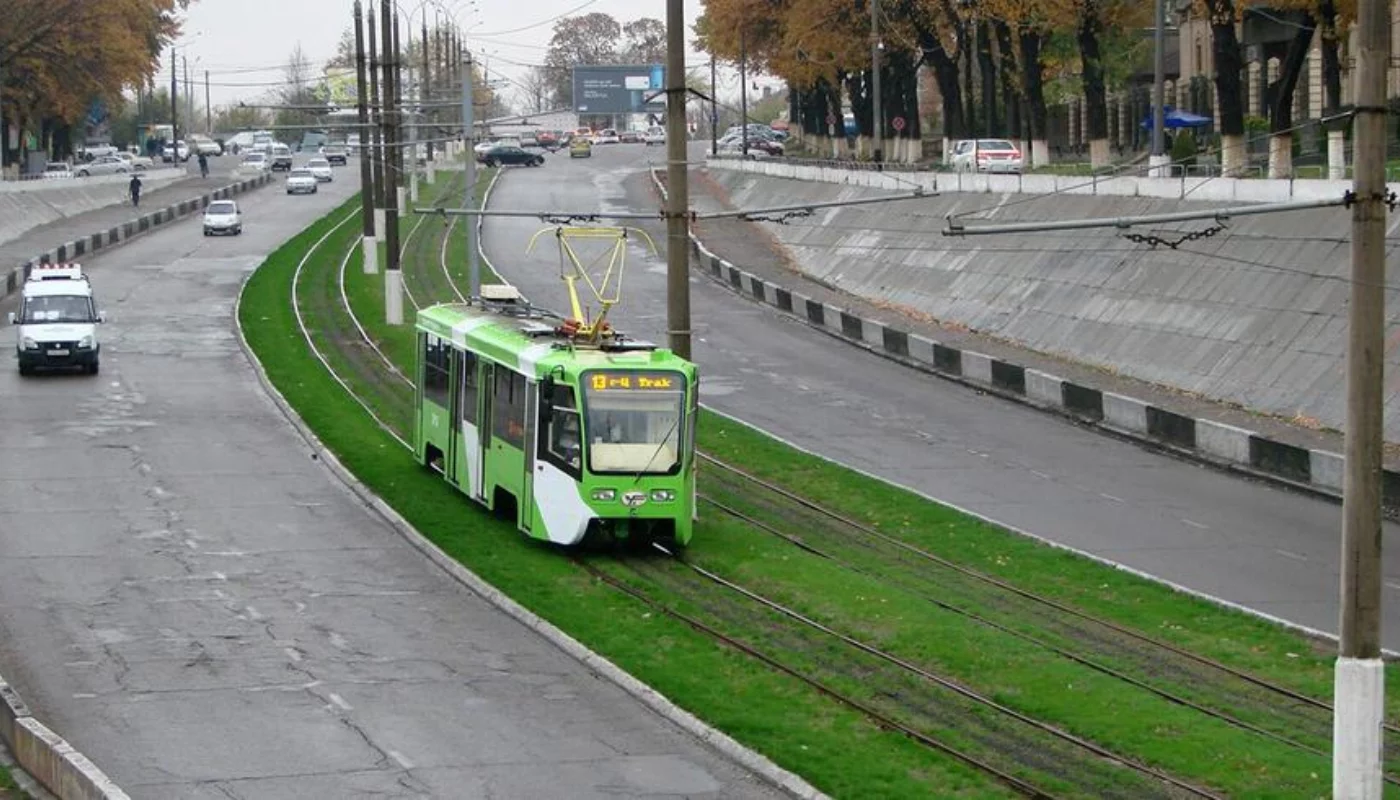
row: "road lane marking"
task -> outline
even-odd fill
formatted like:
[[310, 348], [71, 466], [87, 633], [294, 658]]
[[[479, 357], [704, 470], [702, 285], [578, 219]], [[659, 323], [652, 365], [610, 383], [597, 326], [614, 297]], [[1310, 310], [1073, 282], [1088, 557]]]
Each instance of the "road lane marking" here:
[[1209, 526], [1186, 518], [1182, 518], [1182, 522], [1187, 525], [1202, 530], [1209, 530]]
[[1400, 591], [1400, 583], [1389, 581], [1385, 584], [1387, 588], [1395, 590]]
[[1123, 503], [1127, 502], [1123, 498], [1119, 497], [1109, 494], [1100, 492], [1099, 495], [1104, 498], [1114, 502]]
[[406, 770], [410, 770], [414, 768], [414, 764], [396, 750], [389, 750], [388, 753], [395, 761], [399, 763], [402, 768]]
[[303, 658], [300, 652], [296, 648], [288, 647], [283, 650], [291, 660], [295, 662], [301, 662]]
[[1034, 475], [1040, 478], [1048, 480], [1052, 477], [1045, 473], [1033, 469], [1029, 471]]
[[329, 693], [328, 696], [329, 700], [335, 705], [346, 711], [350, 711], [353, 710], [352, 706], [339, 695], [336, 693]]
[[1285, 550], [1275, 548], [1275, 552], [1284, 557], [1303, 562], [1309, 560], [1304, 556]]

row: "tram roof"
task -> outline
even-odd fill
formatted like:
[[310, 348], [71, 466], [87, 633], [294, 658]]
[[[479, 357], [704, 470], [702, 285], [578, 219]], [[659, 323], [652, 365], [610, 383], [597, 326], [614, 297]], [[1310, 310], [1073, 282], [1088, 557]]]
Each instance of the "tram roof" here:
[[602, 349], [583, 347], [571, 348], [567, 339], [553, 332], [555, 322], [539, 315], [517, 316], [462, 304], [438, 304], [418, 311], [418, 328], [453, 342], [456, 346], [482, 354], [500, 363], [537, 376], [561, 365], [571, 374], [584, 369], [616, 367], [681, 369], [692, 373], [693, 367], [670, 350], [633, 342], [630, 348]]

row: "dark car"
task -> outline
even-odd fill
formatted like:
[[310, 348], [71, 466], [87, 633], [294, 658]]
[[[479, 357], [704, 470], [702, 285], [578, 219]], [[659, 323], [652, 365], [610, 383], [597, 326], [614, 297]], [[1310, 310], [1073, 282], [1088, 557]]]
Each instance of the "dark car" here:
[[330, 164], [343, 166], [347, 164], [348, 154], [348, 148], [344, 145], [326, 145], [323, 149], [323, 155]]
[[560, 144], [558, 135], [554, 132], [550, 131], [541, 131], [536, 134], [536, 142], [540, 147], [549, 148], [557, 148]]
[[622, 131], [619, 135], [619, 143], [632, 144], [639, 143], [642, 139], [641, 132], [631, 129]]
[[528, 152], [521, 147], [511, 146], [497, 146], [478, 154], [477, 161], [489, 167], [509, 165], [542, 166], [545, 160], [543, 155]]

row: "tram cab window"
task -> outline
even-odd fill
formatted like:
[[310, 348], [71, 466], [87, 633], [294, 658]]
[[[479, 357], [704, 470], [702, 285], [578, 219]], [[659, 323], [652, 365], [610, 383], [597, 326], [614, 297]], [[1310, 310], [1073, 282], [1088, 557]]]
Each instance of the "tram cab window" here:
[[493, 435], [506, 443], [518, 448], [523, 447], [526, 398], [525, 380], [523, 375], [498, 366], [495, 370], [495, 382], [493, 395]]
[[421, 338], [423, 349], [423, 368], [422, 383], [424, 399], [446, 408], [449, 403], [451, 346], [448, 341], [431, 334], [424, 334]]
[[582, 452], [581, 418], [577, 405], [574, 390], [571, 386], [555, 383], [548, 401], [550, 405], [541, 407], [548, 413], [548, 418], [542, 421], [547, 431], [541, 442], [542, 458], [557, 466], [576, 478], [581, 474]]
[[462, 421], [469, 423], [475, 423], [477, 419], [478, 387], [478, 357], [472, 352], [462, 352], [459, 364], [461, 375], [460, 404]]

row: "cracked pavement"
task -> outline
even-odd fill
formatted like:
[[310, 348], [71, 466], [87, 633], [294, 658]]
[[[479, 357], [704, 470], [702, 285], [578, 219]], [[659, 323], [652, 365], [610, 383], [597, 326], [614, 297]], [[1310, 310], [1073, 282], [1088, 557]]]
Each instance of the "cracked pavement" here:
[[7, 418], [0, 441], [0, 669], [42, 718], [136, 798], [451, 797], [455, 798], [624, 797], [779, 797], [780, 793], [687, 735], [451, 580], [370, 512], [320, 465], [265, 396], [236, 342], [231, 310], [243, 278], [273, 249], [349, 195], [359, 171], [353, 163], [316, 196], [287, 197], [275, 186], [242, 198], [247, 228], [242, 237], [203, 239], [196, 219], [183, 221], [84, 262], [109, 321], [104, 328], [101, 376], [49, 375], [21, 380], [12, 365], [0, 370], [0, 401]]

